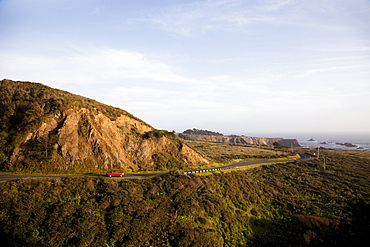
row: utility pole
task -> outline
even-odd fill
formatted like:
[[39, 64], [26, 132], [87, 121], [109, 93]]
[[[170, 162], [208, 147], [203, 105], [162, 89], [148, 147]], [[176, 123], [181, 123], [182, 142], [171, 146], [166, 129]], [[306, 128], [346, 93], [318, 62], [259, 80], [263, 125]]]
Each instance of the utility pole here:
[[320, 153], [320, 147], [319, 145], [317, 149], [318, 149], [317, 153], [318, 151], [317, 158], [318, 159], [319, 159]]

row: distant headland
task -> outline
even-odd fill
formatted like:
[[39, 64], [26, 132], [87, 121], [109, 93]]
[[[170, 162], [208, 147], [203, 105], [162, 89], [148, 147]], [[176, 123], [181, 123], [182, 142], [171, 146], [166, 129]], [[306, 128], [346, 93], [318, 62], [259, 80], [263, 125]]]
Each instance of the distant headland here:
[[222, 133], [210, 131], [211, 130], [205, 130], [193, 128], [194, 129], [188, 129], [181, 133], [176, 134], [181, 138], [185, 140], [200, 141], [219, 143], [226, 143], [239, 144], [250, 145], [271, 146], [277, 143], [277, 144], [282, 145], [288, 147], [301, 147], [297, 139], [272, 138], [264, 138], [234, 135], [223, 135]]

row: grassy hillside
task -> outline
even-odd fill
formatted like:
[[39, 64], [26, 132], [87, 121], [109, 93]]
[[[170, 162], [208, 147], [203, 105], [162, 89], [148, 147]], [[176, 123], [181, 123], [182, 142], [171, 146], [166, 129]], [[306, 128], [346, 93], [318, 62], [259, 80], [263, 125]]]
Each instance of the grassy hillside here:
[[326, 150], [322, 152], [324, 159], [293, 163], [263, 166], [254, 169], [215, 174], [211, 176], [182, 175], [174, 173], [150, 179], [134, 180], [79, 178], [45, 179], [29, 179], [0, 183], [0, 241], [5, 246], [362, 246], [370, 233], [370, 153], [358, 151]]
[[6, 80], [1, 80], [0, 85], [0, 171], [29, 173], [104, 172], [111, 169], [119, 169], [125, 172], [155, 170], [169, 170], [195, 167], [209, 162], [189, 147], [173, 133], [154, 129], [153, 127], [123, 110], [103, 104], [87, 98], [36, 83]]
[[270, 159], [287, 157], [293, 154], [289, 148], [282, 147], [280, 148], [275, 148], [272, 146], [267, 146], [263, 147], [254, 145], [232, 144], [226, 143], [218, 143], [204, 142], [186, 140], [190, 146], [196, 150], [209, 160], [220, 163], [229, 163], [237, 160], [266, 159]]
[[3, 79], [0, 84], [0, 128], [3, 130], [7, 130], [13, 133], [20, 131], [32, 129], [46, 116], [75, 106], [84, 107], [91, 109], [97, 109], [113, 120], [122, 115], [127, 115], [136, 120], [142, 121], [124, 110], [107, 105], [88, 98], [70, 93], [62, 90], [51, 88], [42, 84], [22, 81], [14, 81]]

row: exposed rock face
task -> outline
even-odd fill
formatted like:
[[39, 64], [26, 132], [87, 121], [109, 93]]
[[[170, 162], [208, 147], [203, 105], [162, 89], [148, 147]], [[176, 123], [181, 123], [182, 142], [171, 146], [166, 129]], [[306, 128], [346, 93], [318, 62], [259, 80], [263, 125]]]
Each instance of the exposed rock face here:
[[297, 139], [283, 139], [277, 142], [278, 143], [287, 147], [300, 147], [300, 145]]
[[261, 138], [255, 137], [237, 136], [231, 135], [233, 136], [213, 135], [214, 136], [208, 135], [197, 135], [180, 133], [178, 136], [186, 140], [201, 141], [220, 143], [231, 143], [235, 144], [256, 145], [272, 145], [276, 142], [282, 145], [289, 147], [300, 147], [299, 142], [295, 139], [272, 138]]
[[[11, 171], [25, 169], [37, 170], [46, 168], [51, 172], [62, 172], [68, 170], [88, 168], [109, 169], [121, 169], [125, 171], [178, 169], [198, 166], [201, 163], [208, 163], [208, 161], [188, 146], [173, 133], [157, 130], [126, 112], [85, 98], [38, 84], [3, 80], [0, 84], [0, 92], [6, 92], [1, 95], [0, 104], [4, 111], [4, 116], [1, 120], [0, 134], [11, 138], [2, 141], [7, 159], [0, 160], [1, 169]], [[45, 107], [48, 103], [57, 101], [61, 104]], [[36, 115], [28, 118], [26, 113], [38, 111]], [[19, 100], [13, 100], [20, 91], [22, 95]], [[30, 97], [39, 94], [45, 95], [42, 97]], [[17, 116], [17, 121], [12, 120]]]

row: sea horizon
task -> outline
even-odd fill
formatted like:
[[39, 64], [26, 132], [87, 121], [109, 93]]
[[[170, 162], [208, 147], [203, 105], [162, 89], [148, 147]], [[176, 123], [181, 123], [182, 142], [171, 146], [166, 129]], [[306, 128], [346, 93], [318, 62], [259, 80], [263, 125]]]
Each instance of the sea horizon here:
[[[240, 135], [264, 138], [276, 138], [293, 139], [297, 139], [301, 146], [309, 148], [315, 148], [319, 147], [336, 149], [357, 150], [363, 150], [370, 151], [370, 132], [306, 132], [292, 132], [290, 133], [247, 133], [237, 134]], [[349, 147], [341, 144], [347, 144], [345, 143], [356, 145], [356, 147]]]

